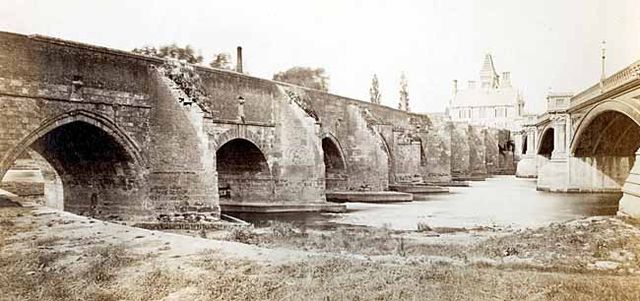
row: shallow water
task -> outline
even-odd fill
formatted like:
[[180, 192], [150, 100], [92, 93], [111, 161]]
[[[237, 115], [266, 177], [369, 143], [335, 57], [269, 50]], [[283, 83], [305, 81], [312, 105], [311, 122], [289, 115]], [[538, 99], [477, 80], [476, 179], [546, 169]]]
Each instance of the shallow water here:
[[471, 182], [471, 187], [452, 187], [450, 194], [415, 195], [415, 201], [406, 203], [371, 204], [365, 203], [347, 203], [348, 212], [343, 214], [283, 214], [273, 215], [245, 214], [238, 217], [255, 223], [259, 226], [267, 224], [271, 220], [285, 221], [313, 227], [343, 224], [382, 227], [383, 226], [400, 230], [415, 230], [418, 223], [425, 223], [432, 227], [478, 227], [485, 226], [523, 228], [543, 226], [550, 223], [597, 215], [615, 215], [621, 194], [597, 194], [553, 193], [536, 191], [536, 183], [534, 179], [520, 179], [513, 176], [496, 176], [481, 182]]
[[351, 203], [347, 205], [351, 212], [333, 220], [340, 223], [374, 226], [387, 226], [394, 229], [415, 230], [419, 222], [438, 227], [466, 227], [489, 226], [522, 228], [542, 226], [550, 223], [597, 215], [615, 215], [621, 194], [597, 194], [553, 193], [537, 191], [535, 179], [521, 179], [510, 176], [497, 176], [482, 182], [471, 182], [471, 187], [451, 187], [452, 194], [438, 194], [418, 196], [416, 201], [410, 203], [380, 204]]

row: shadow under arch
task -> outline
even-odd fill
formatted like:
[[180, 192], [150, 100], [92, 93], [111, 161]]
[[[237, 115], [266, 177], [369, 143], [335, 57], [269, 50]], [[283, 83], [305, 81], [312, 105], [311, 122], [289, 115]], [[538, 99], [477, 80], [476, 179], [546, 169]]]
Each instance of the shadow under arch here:
[[[626, 116], [638, 126], [640, 126], [640, 110], [627, 102], [619, 100], [609, 100], [590, 109], [581, 119], [576, 128], [576, 130], [572, 137], [570, 147], [571, 154], [575, 155], [579, 145], [582, 141], [588, 130], [593, 130], [590, 126], [605, 113], [609, 112], [616, 113]], [[600, 139], [606, 136], [605, 135], [601, 135]]]
[[321, 136], [321, 140], [325, 170], [325, 189], [330, 190], [345, 190], [348, 186], [348, 164], [342, 146], [336, 137], [330, 133], [326, 133]]
[[73, 213], [108, 219], [127, 219], [145, 216], [145, 212], [142, 197], [144, 197], [145, 185], [144, 159], [134, 141], [111, 120], [98, 114], [82, 110], [75, 110], [44, 120], [39, 127], [29, 133], [2, 158], [2, 174], [4, 175], [18, 157], [31, 149], [40, 155], [55, 171], [61, 179], [64, 192], [64, 209]]
[[94, 126], [104, 131], [112, 137], [124, 148], [137, 165], [144, 166], [147, 160], [142, 156], [139, 145], [132, 139], [110, 119], [98, 114], [84, 110], [73, 110], [48, 119], [44, 120], [39, 127], [32, 131], [11, 149], [5, 155], [0, 162], [0, 178], [4, 175], [14, 161], [31, 145], [37, 140], [53, 130], [60, 127], [71, 123], [80, 121]]
[[571, 142], [570, 149], [572, 156], [572, 168], [579, 172], [581, 176], [575, 180], [577, 186], [587, 191], [591, 190], [609, 192], [619, 192], [621, 188], [628, 179], [632, 179], [630, 175], [631, 170], [636, 163], [636, 154], [640, 146], [640, 112], [636, 106], [623, 100], [609, 100], [594, 107], [586, 113], [579, 123]]
[[246, 203], [261, 203], [272, 202], [275, 194], [275, 185], [271, 169], [265, 153], [255, 142], [243, 137], [225, 137], [225, 138], [214, 142], [215, 146], [216, 169], [218, 176], [218, 189], [221, 202]]
[[553, 152], [554, 148], [554, 137], [555, 131], [552, 126], [547, 126], [542, 132], [538, 140], [539, 142], [536, 152], [537, 155], [541, 155], [550, 158]]

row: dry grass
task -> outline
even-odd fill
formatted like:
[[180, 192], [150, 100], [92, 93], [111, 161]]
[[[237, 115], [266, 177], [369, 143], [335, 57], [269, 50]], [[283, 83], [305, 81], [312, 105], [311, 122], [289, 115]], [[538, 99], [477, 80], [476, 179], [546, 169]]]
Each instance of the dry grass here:
[[[61, 244], [69, 245], [64, 236], [50, 235], [27, 244], [31, 249], [10, 252], [0, 247], [0, 300], [213, 300], [556, 300], [640, 300], [640, 275], [616, 275], [584, 270], [580, 273], [566, 273], [559, 269], [536, 269], [522, 262], [503, 262], [505, 249], [514, 248], [511, 257], [528, 255], [534, 259], [557, 259], [549, 264], [569, 262], [570, 255], [582, 254], [590, 260], [609, 257], [620, 248], [635, 254], [640, 250], [634, 241], [635, 229], [612, 220], [597, 223], [556, 226], [514, 234], [481, 243], [467, 250], [463, 247], [416, 244], [399, 233], [383, 228], [341, 228], [332, 233], [308, 231], [286, 223], [276, 223], [261, 232], [253, 229], [238, 229], [230, 232], [229, 238], [266, 246], [287, 246], [332, 252], [332, 256], [316, 257], [285, 264], [271, 265], [242, 260], [232, 260], [213, 255], [203, 255], [175, 260], [170, 264], [154, 255], [145, 256], [137, 255], [126, 245], [100, 245], [88, 250], [80, 248], [64, 252], [56, 251]], [[462, 265], [424, 260], [415, 255], [436, 254], [465, 257], [484, 254], [491, 262], [457, 260], [469, 264]], [[369, 260], [356, 259], [352, 256], [338, 256], [344, 253], [397, 255]], [[6, 237], [15, 233], [22, 223], [14, 223], [10, 226], [0, 228], [0, 234]], [[553, 249], [556, 255], [546, 256]]]
[[543, 228], [523, 231], [510, 235], [490, 239], [475, 246], [469, 253], [496, 258], [500, 258], [510, 255], [528, 259], [540, 266], [550, 266], [562, 271], [583, 271], [595, 262], [600, 261], [610, 261], [619, 263], [619, 267], [615, 272], [622, 273], [640, 270], [640, 228], [636, 225], [629, 224], [617, 218], [607, 217], [609, 218], [595, 218], [555, 224]]
[[266, 232], [248, 228], [233, 229], [226, 238], [228, 240], [268, 247], [277, 247], [328, 252], [344, 252], [368, 255], [397, 255], [405, 251], [404, 247], [407, 246], [407, 241], [393, 231], [385, 228], [341, 227], [329, 232], [323, 231], [310, 231], [285, 222], [273, 222]]
[[640, 293], [637, 288], [640, 284], [640, 277], [631, 277], [561, 274], [462, 267], [443, 264], [404, 265], [342, 259], [318, 259], [306, 262], [277, 266], [262, 266], [246, 262], [232, 262], [211, 258], [203, 262], [203, 266], [211, 272], [198, 285], [206, 291], [202, 298], [206, 300], [638, 300]]
[[103, 246], [91, 250], [88, 255], [89, 260], [86, 264], [76, 263], [70, 266], [58, 264], [59, 260], [67, 255], [66, 253], [44, 250], [29, 251], [10, 254], [0, 253], [0, 268], [3, 272], [0, 281], [0, 291], [5, 292], [1, 300], [99, 300], [120, 300], [122, 293], [113, 287], [115, 278], [120, 270], [130, 265], [135, 259], [121, 246]]
[[20, 207], [0, 207], [0, 250], [2, 250], [3, 246], [7, 243], [7, 239], [12, 236], [16, 233], [30, 230], [32, 227], [32, 225], [24, 226], [16, 226], [16, 219], [31, 213], [31, 209]]

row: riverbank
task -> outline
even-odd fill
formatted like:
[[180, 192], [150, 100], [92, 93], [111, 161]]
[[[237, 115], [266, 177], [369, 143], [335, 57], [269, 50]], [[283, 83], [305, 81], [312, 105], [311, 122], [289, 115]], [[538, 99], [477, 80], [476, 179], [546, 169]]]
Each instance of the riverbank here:
[[128, 227], [44, 208], [0, 208], [0, 289], [3, 300], [353, 300], [640, 300], [640, 229], [637, 224], [615, 217], [591, 217], [529, 230], [431, 228], [425, 224], [419, 231], [402, 231], [383, 228], [347, 226], [324, 230], [307, 229], [286, 223], [276, 223], [264, 228], [240, 228], [216, 231], [193, 231], [185, 235]]

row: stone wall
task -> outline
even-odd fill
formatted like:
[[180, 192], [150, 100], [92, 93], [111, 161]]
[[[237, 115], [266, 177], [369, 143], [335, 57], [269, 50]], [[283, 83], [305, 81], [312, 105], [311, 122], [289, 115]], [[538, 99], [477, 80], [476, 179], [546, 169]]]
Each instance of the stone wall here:
[[[65, 208], [70, 211], [104, 218], [141, 219], [155, 219], [165, 211], [175, 212], [177, 207], [165, 206], [164, 202], [182, 203], [181, 210], [198, 210], [212, 207], [214, 200], [202, 200], [202, 194], [211, 195], [202, 189], [198, 191], [186, 189], [194, 187], [194, 178], [203, 167], [186, 164], [182, 157], [189, 157], [190, 143], [174, 136], [186, 134], [184, 120], [171, 113], [172, 107], [165, 105], [174, 101], [159, 92], [157, 78], [153, 77], [154, 67], [161, 65], [162, 61], [115, 50], [36, 36], [29, 37], [7, 33], [0, 33], [0, 123], [0, 175], [3, 175], [20, 153], [31, 146], [60, 172], [64, 188]], [[160, 163], [173, 164], [171, 173], [180, 168], [181, 176], [166, 172], [169, 168]], [[158, 164], [150, 176], [150, 164]], [[157, 136], [152, 136], [152, 129], [158, 131]], [[82, 165], [75, 156], [82, 156]]]
[[155, 80], [152, 90], [154, 102], [149, 128], [150, 132], [150, 142], [146, 150], [149, 164], [148, 189], [148, 203], [144, 206], [151, 207], [154, 213], [163, 221], [181, 221], [185, 219], [217, 218], [219, 214], [217, 183], [214, 160], [206, 132], [205, 123], [210, 120], [200, 107], [192, 102], [181, 103], [179, 99], [187, 99], [186, 95], [181, 91], [167, 78], [157, 71], [151, 75]]
[[[324, 202], [325, 177], [324, 172], [324, 162], [319, 129], [316, 118], [305, 106], [304, 91], [299, 91], [294, 87], [233, 72], [227, 72], [205, 68], [197, 69], [203, 80], [203, 84], [209, 95], [208, 105], [212, 110], [212, 120], [206, 129], [213, 142], [211, 150], [214, 154], [229, 141], [240, 139], [247, 140], [256, 145], [266, 160], [269, 172], [248, 180], [243, 180], [243, 184], [230, 187], [231, 193], [241, 188], [243, 197], [237, 196], [231, 200], [221, 199], [225, 202], [261, 204], [267, 206], [292, 203], [300, 205]], [[244, 97], [243, 108], [239, 110], [238, 96]], [[239, 117], [244, 112], [244, 120]]]
[[485, 153], [486, 169], [488, 174], [495, 174], [499, 173], [500, 168], [500, 164], [499, 162], [500, 158], [499, 135], [499, 130], [490, 128], [488, 128], [483, 131], [484, 135]]
[[469, 128], [468, 123], [454, 122], [451, 125], [451, 173], [453, 178], [466, 178], [471, 175], [470, 154], [470, 147], [469, 143], [470, 139]]
[[421, 168], [422, 177], [427, 182], [447, 182], [451, 181], [451, 165], [452, 147], [451, 143], [452, 139], [451, 124], [442, 116], [430, 116], [431, 124], [426, 130], [419, 134], [421, 142], [423, 146], [424, 156], [425, 161]]
[[[149, 138], [148, 126], [152, 102], [149, 96], [148, 61], [122, 53], [104, 51], [98, 48], [55, 40], [4, 33], [0, 33], [0, 102], [0, 126], [3, 130], [0, 136], [0, 176], [5, 173], [19, 154], [31, 146], [52, 164], [56, 170], [64, 171], [63, 181], [66, 187], [65, 200], [71, 211], [78, 213], [90, 213], [99, 216], [145, 216], [140, 194], [144, 187], [144, 158], [141, 154], [146, 146]], [[104, 158], [82, 153], [96, 147], [85, 143], [82, 150], [76, 148], [77, 154], [85, 156], [85, 166], [71, 163], [78, 161], [66, 153], [65, 146], [44, 143], [60, 135], [76, 139], [80, 142], [93, 141], [83, 136], [80, 130], [96, 133], [95, 138], [122, 152], [122, 156], [115, 161], [98, 162]], [[63, 130], [53, 131], [67, 125]]]
[[[234, 72], [195, 67], [208, 97], [190, 101], [183, 91], [159, 71], [164, 61], [110, 49], [47, 38], [0, 33], [0, 117], [0, 155], [0, 176], [24, 150], [31, 146], [59, 172], [64, 188], [65, 208], [73, 212], [108, 218], [177, 220], [219, 217], [219, 195], [223, 195], [223, 202], [266, 204], [317, 204], [325, 201], [326, 175], [322, 139], [330, 136], [344, 164], [345, 173], [340, 174], [340, 190], [387, 190], [389, 184], [407, 182], [445, 182], [453, 178], [487, 174], [486, 161], [494, 170], [496, 158], [494, 134], [460, 123], [450, 123], [443, 116], [415, 114], [336, 95], [253, 77]], [[252, 154], [260, 168], [255, 174], [240, 159], [218, 154], [225, 145], [240, 153]]]
[[470, 172], [471, 176], [476, 177], [486, 177], [487, 175], [486, 154], [485, 139], [482, 127], [473, 126], [469, 126], [469, 164]]
[[421, 170], [421, 145], [420, 141], [410, 141], [407, 143], [398, 143], [396, 146], [396, 162], [395, 167], [396, 181], [399, 183], [410, 183], [418, 181], [418, 182], [422, 181]]

